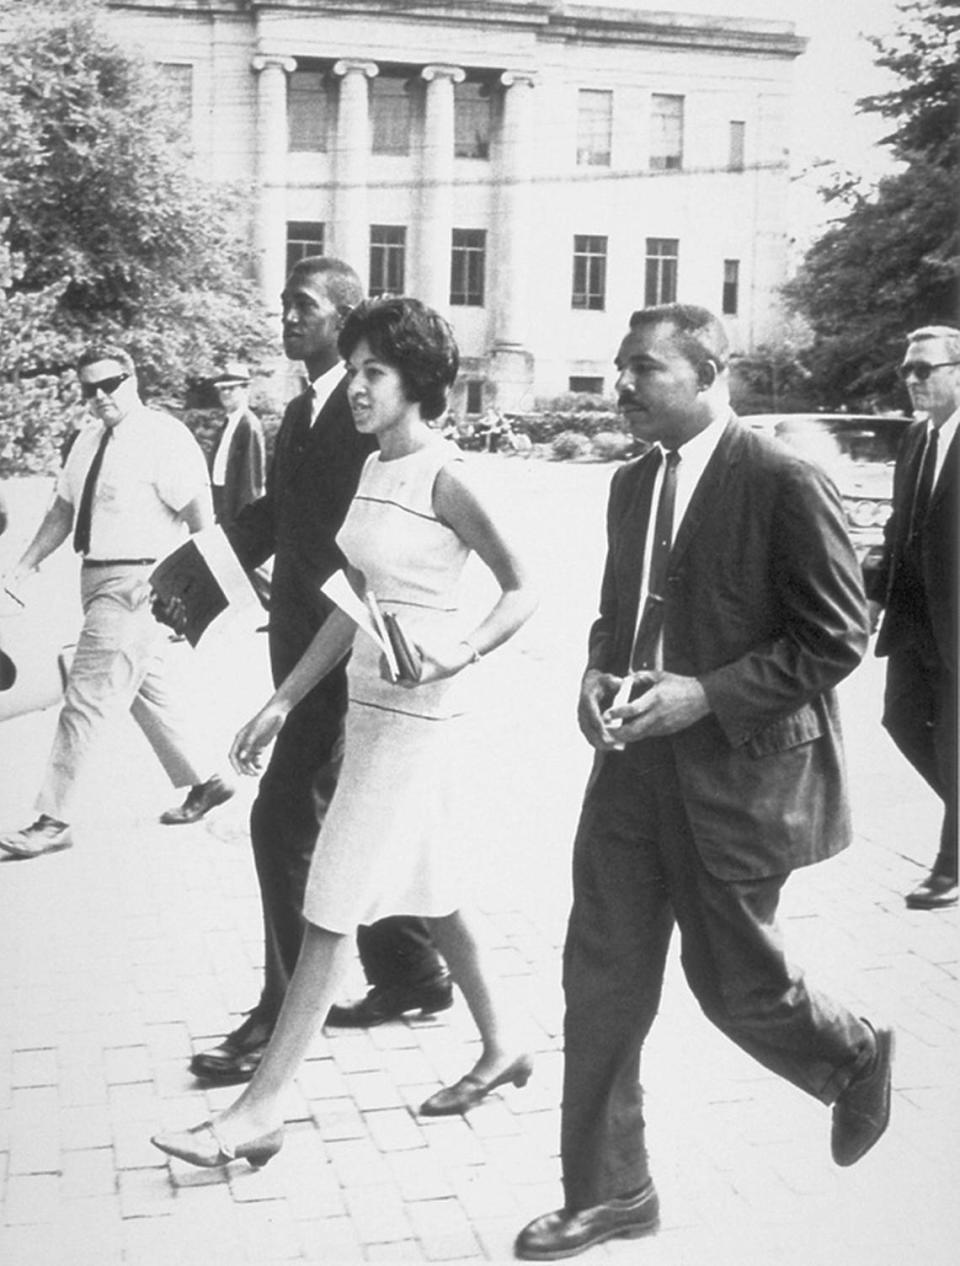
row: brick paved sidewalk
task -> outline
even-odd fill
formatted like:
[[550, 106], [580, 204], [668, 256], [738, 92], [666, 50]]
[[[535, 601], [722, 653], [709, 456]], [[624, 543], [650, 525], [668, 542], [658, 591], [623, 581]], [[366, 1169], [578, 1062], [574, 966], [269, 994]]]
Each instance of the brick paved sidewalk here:
[[[252, 786], [200, 826], [170, 830], [155, 821], [172, 798], [135, 734], [124, 734], [98, 782], [72, 851], [32, 862], [0, 865], [0, 1258], [4, 1266], [235, 1266], [279, 1262], [508, 1262], [515, 1233], [530, 1218], [559, 1203], [557, 1144], [561, 1060], [559, 954], [567, 905], [569, 844], [588, 758], [574, 731], [571, 714], [584, 622], [578, 610], [569, 643], [557, 651], [551, 625], [562, 589], [503, 672], [496, 689], [511, 720], [477, 740], [483, 779], [472, 805], [479, 895], [507, 987], [530, 1018], [538, 1066], [528, 1087], [493, 1096], [465, 1120], [422, 1120], [415, 1106], [441, 1082], [458, 1076], [474, 1059], [474, 1033], [462, 1000], [441, 1018], [319, 1038], [296, 1083], [284, 1149], [266, 1169], [195, 1170], [168, 1160], [148, 1143], [153, 1129], [197, 1122], [230, 1100], [234, 1090], [201, 1091], [186, 1071], [187, 1059], [235, 1022], [259, 989], [259, 912], [245, 824]], [[792, 877], [782, 904], [789, 949], [819, 986], [898, 1028], [893, 1117], [887, 1136], [857, 1167], [839, 1171], [829, 1159], [829, 1113], [746, 1058], [699, 1016], [674, 957], [644, 1069], [653, 1166], [664, 1214], [658, 1236], [603, 1245], [578, 1260], [687, 1266], [948, 1266], [960, 1241], [956, 1186], [960, 1171], [960, 1005], [957, 913], [909, 913], [901, 898], [930, 862], [937, 825], [937, 808], [876, 726], [881, 666], [870, 660], [846, 686], [843, 700], [858, 839], [847, 854]], [[49, 712], [0, 725], [0, 819], [5, 826], [27, 815], [55, 718]], [[218, 719], [230, 734], [263, 687], [222, 663]]]

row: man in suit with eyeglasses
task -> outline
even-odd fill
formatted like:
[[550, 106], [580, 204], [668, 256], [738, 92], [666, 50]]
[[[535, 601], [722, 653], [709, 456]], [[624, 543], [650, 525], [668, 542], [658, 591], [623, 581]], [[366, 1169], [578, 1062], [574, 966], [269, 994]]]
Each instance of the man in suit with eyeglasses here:
[[915, 419], [902, 440], [895, 471], [892, 514], [885, 528], [885, 550], [880, 569], [868, 580], [868, 598], [884, 611], [875, 653], [887, 659], [883, 723], [901, 752], [943, 801], [944, 809], [938, 852], [929, 874], [905, 897], [908, 908], [927, 911], [955, 907], [958, 900], [957, 586], [958, 574], [957, 536], [958, 428], [960, 421], [960, 329], [935, 324], [910, 332], [900, 372], [912, 400]]
[[126, 350], [108, 345], [89, 348], [76, 364], [82, 394], [95, 420], [78, 435], [60, 472], [54, 501], [5, 586], [15, 592], [31, 573], [72, 534], [74, 550], [81, 555], [81, 599], [85, 618], [68, 677], [51, 754], [37, 803], [38, 817], [29, 827], [0, 835], [0, 860], [27, 860], [68, 848], [73, 844], [72, 822], [92, 756], [110, 724], [129, 710], [176, 787], [189, 787], [188, 798], [202, 815], [234, 795], [232, 785], [219, 775], [213, 737], [202, 731], [196, 708], [173, 687], [165, 671], [166, 638], [151, 615], [148, 578], [154, 565], [191, 533], [213, 524], [207, 468], [199, 446], [185, 426], [170, 415], [144, 405], [139, 395], [133, 361]]

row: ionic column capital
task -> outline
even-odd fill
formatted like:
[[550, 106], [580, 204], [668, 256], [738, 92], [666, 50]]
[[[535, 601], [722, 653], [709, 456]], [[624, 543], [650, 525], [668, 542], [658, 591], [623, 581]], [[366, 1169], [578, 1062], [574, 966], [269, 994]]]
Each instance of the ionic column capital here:
[[258, 54], [251, 59], [251, 67], [258, 74], [268, 69], [278, 69], [287, 74], [293, 73], [297, 67], [297, 60], [290, 56]]
[[379, 68], [376, 62], [357, 59], [340, 59], [333, 65], [333, 74], [342, 78], [353, 73], [360, 73], [370, 80], [378, 74]]
[[509, 70], [502, 73], [499, 78], [499, 82], [506, 88], [518, 86], [533, 88], [537, 84], [538, 78], [536, 71], [516, 70]]
[[449, 80], [456, 84], [461, 83], [465, 80], [466, 74], [464, 69], [457, 66], [442, 64], [429, 64], [421, 70], [420, 77], [428, 83], [436, 81]]

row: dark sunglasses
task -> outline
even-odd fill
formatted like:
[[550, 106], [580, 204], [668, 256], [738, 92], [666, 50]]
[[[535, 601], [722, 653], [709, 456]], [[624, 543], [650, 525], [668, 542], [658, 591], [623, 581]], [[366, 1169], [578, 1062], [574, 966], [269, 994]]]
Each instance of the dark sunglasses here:
[[84, 400], [93, 400], [99, 391], [111, 396], [131, 376], [125, 373], [120, 375], [102, 379], [92, 383], [81, 382], [81, 392]]
[[919, 382], [927, 381], [935, 369], [960, 364], [958, 361], [950, 362], [943, 362], [932, 364], [918, 361], [916, 362], [909, 362], [899, 367], [898, 374], [903, 381], [907, 381], [911, 375]]

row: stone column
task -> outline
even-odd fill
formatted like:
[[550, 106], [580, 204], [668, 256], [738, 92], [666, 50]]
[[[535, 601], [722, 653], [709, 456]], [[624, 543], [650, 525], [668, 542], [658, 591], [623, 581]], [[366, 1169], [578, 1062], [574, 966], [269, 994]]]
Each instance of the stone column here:
[[420, 73], [427, 85], [426, 93], [421, 185], [422, 196], [419, 253], [419, 274], [414, 291], [429, 305], [442, 311], [448, 308], [453, 215], [454, 137], [454, 84], [463, 82], [466, 74], [462, 68], [446, 65], [428, 65]]
[[369, 270], [369, 219], [367, 191], [370, 144], [368, 82], [378, 73], [377, 65], [370, 61], [342, 59], [334, 63], [333, 74], [341, 79], [338, 102], [333, 233], [330, 252], [355, 268], [366, 290]]
[[531, 71], [506, 71], [499, 78], [505, 89], [502, 131], [500, 186], [496, 236], [490, 258], [497, 261], [494, 325], [494, 344], [491, 354], [491, 376], [496, 388], [497, 405], [502, 409], [517, 410], [531, 407], [530, 391], [533, 377], [533, 359], [526, 346], [528, 326], [527, 296], [529, 279], [532, 205], [532, 90], [537, 79]]
[[263, 298], [271, 311], [279, 312], [280, 295], [285, 279], [287, 154], [288, 149], [286, 76], [297, 67], [293, 57], [256, 55], [250, 64], [257, 75], [257, 117], [256, 174], [258, 194], [254, 237], [259, 281]]

